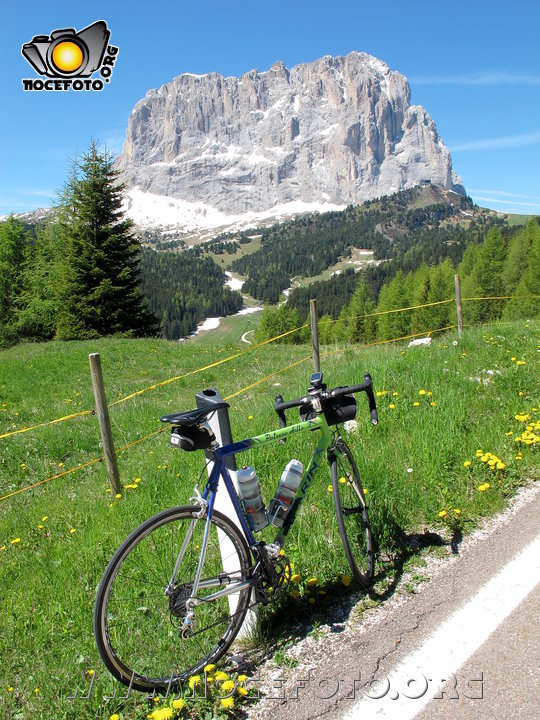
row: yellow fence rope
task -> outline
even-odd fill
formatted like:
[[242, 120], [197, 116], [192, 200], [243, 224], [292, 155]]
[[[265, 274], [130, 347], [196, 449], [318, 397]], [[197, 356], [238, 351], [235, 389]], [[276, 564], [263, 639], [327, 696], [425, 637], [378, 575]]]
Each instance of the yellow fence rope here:
[[277, 340], [292, 334], [309, 326], [307, 324], [285, 332], [279, 335], [259, 343], [239, 352], [199, 368], [168, 379], [142, 389], [115, 401], [108, 407], [114, 406], [154, 389], [158, 388], [187, 377], [191, 376], [233, 360], [245, 354]]
[[[308, 323], [251, 346], [246, 349], [233, 354], [227, 357], [198, 368], [143, 388], [113, 402], [108, 407], [112, 407], [157, 388], [162, 387], [179, 380], [205, 371], [231, 361], [247, 353], [307, 328]], [[59, 423], [76, 418], [94, 414], [94, 410], [86, 410], [49, 421], [0, 434], [0, 439], [24, 433], [43, 427]], [[353, 316], [349, 319], [360, 319], [421, 309], [455, 302], [455, 297], [450, 299], [401, 308], [384, 311], [379, 311], [362, 315]], [[489, 296], [483, 297], [462, 298], [462, 302], [505, 300], [512, 299], [516, 296]], [[391, 340], [379, 341], [375, 344], [394, 342], [423, 334], [419, 333]], [[323, 325], [337, 322], [337, 318], [318, 322]], [[539, 295], [528, 295], [527, 298], [539, 298]], [[440, 328], [441, 331], [456, 326], [448, 326], [448, 328]]]
[[69, 415], [49, 421], [43, 422], [39, 424], [0, 434], [0, 439], [19, 434], [31, 431], [32, 430], [46, 426], [62, 422], [79, 417], [85, 416], [89, 415], [94, 414], [94, 411], [89, 410], [83, 411]]
[[[104, 460], [104, 456], [99, 457], [57, 474], [33, 484], [24, 487], [0, 497], [0, 502], [8, 498], [23, 492], [28, 491], [52, 480], [68, 475]], [[166, 426], [143, 437], [129, 443], [115, 451], [116, 455], [164, 431]]]
[[[346, 319], [359, 319], [397, 313], [410, 311], [455, 302], [455, 298], [451, 298], [451, 299], [424, 304], [395, 309], [384, 311], [379, 311], [362, 315], [352, 316]], [[319, 321], [319, 324], [327, 324], [337, 322], [338, 319], [325, 320], [324, 322]]]
[[[13, 496], [35, 488], [50, 481], [73, 473], [104, 460], [104, 455], [97, 458], [33, 484], [24, 487], [0, 497], [1, 502]], [[228, 401], [269, 380], [276, 376], [285, 372], [311, 359], [311, 355], [304, 357], [297, 361], [268, 375], [245, 387], [225, 397], [224, 400]], [[452, 325], [446, 327], [386, 340], [375, 341], [371, 343], [361, 345], [358, 349], [377, 345], [404, 340], [423, 335], [428, 336], [436, 332], [440, 332], [457, 327]], [[115, 453], [118, 454], [159, 434], [166, 430], [168, 426], [164, 426], [153, 432], [143, 437], [131, 442], [116, 450]], [[344, 351], [342, 349], [324, 353], [321, 357], [327, 357]]]

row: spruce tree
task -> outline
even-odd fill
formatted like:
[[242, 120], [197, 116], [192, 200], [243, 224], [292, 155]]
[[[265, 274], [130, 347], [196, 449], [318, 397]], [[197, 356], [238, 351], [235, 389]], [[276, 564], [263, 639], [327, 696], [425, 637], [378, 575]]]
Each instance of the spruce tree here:
[[16, 323], [22, 289], [22, 269], [24, 265], [27, 249], [28, 240], [23, 224], [11, 215], [6, 221], [0, 224], [0, 346], [14, 341], [17, 337]]
[[63, 289], [61, 309], [57, 324], [56, 333], [59, 339], [78, 339], [115, 334], [135, 336], [152, 334], [155, 330], [155, 319], [148, 310], [139, 283], [140, 244], [133, 232], [133, 223], [122, 215], [122, 191], [124, 187], [119, 181], [119, 172], [113, 169], [113, 156], [107, 152], [100, 152], [94, 141], [80, 161], [75, 161], [61, 201], [59, 220], [66, 243], [63, 268]]

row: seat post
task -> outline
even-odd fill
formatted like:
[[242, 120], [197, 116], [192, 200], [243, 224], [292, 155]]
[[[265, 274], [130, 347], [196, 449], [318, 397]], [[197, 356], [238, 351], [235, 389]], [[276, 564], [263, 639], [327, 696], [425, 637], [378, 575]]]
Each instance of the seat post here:
[[[216, 410], [208, 422], [220, 446], [231, 444], [233, 442], [228, 409], [227, 407]], [[224, 400], [216, 389], [210, 388], [201, 391], [196, 394], [196, 400], [197, 408], [205, 407], [212, 404], [223, 403]], [[235, 456], [231, 455], [224, 458], [225, 465], [229, 471], [236, 472], [237, 468]], [[208, 460], [213, 459], [213, 454], [209, 451], [205, 451], [205, 455]]]
[[[229, 416], [227, 407], [217, 409], [208, 422], [220, 446], [228, 445], [233, 442]], [[236, 514], [228, 493], [222, 487], [222, 491], [217, 493], [216, 498], [215, 508], [227, 517], [238, 529], [243, 536], [243, 530], [238, 523]], [[210, 388], [196, 393], [196, 402], [198, 408], [212, 404], [224, 402], [222, 397], [216, 389]], [[224, 570], [234, 572], [241, 569], [230, 563], [235, 554], [233, 548], [226, 545], [229, 541], [223, 534], [220, 543]], [[257, 608], [253, 608], [248, 611], [242, 627], [238, 637], [249, 636], [257, 622]], [[237, 468], [235, 455], [225, 456], [223, 460], [238, 493]], [[213, 467], [213, 455], [209, 450], [205, 452], [209, 477]], [[231, 594], [229, 598], [230, 611], [235, 612], [238, 601], [238, 594]], [[252, 593], [251, 602], [255, 604], [255, 593], [253, 589]]]

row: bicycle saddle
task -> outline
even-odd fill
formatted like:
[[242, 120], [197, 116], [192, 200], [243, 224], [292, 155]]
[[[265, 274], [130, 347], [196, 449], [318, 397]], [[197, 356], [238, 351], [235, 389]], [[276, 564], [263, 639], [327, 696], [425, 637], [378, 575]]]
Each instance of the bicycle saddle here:
[[169, 423], [176, 426], [191, 426], [201, 424], [205, 422], [209, 415], [218, 410], [230, 407], [229, 403], [223, 402], [217, 402], [217, 403], [206, 405], [196, 409], [189, 411], [164, 416], [160, 418], [161, 422]]

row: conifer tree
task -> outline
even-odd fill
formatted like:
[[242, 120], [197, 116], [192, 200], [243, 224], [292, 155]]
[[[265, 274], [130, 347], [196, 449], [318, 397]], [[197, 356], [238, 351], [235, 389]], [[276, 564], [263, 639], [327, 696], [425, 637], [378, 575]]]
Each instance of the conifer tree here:
[[[481, 297], [498, 297], [504, 295], [504, 287], [502, 273], [506, 256], [506, 248], [504, 240], [498, 228], [492, 228], [488, 233], [482, 245], [473, 273], [473, 278]], [[475, 322], [483, 322], [501, 317], [504, 300], [490, 300], [488, 301], [476, 301], [473, 315]]]
[[18, 315], [17, 326], [19, 337], [35, 340], [49, 340], [54, 337], [59, 309], [62, 284], [62, 267], [65, 244], [65, 240], [59, 232], [59, 227], [54, 216], [43, 226], [37, 226], [30, 251], [27, 255], [22, 273], [21, 307]]
[[139, 283], [140, 244], [133, 232], [133, 222], [124, 218], [121, 206], [123, 185], [118, 182], [119, 172], [112, 169], [113, 157], [107, 152], [101, 153], [94, 141], [80, 161], [75, 161], [61, 201], [59, 220], [66, 243], [63, 267], [63, 295], [56, 331], [58, 339], [78, 339], [112, 334], [147, 335], [155, 332], [155, 319], [148, 310]]
[[25, 260], [27, 248], [27, 237], [23, 224], [11, 215], [6, 221], [0, 224], [0, 346], [15, 341], [17, 335], [16, 324], [22, 286], [22, 270]]
[[540, 315], [540, 233], [536, 233], [528, 255], [528, 262], [527, 267], [524, 272], [516, 289], [514, 298], [510, 300], [505, 310], [504, 316], [509, 319], [520, 318], [534, 318]]
[[389, 284], [382, 287], [377, 308], [377, 312], [384, 313], [377, 317], [377, 338], [384, 340], [396, 339], [404, 336], [409, 332], [410, 326], [410, 312], [387, 312], [404, 308], [409, 306], [409, 299], [405, 290], [405, 283], [402, 271], [399, 271]]

